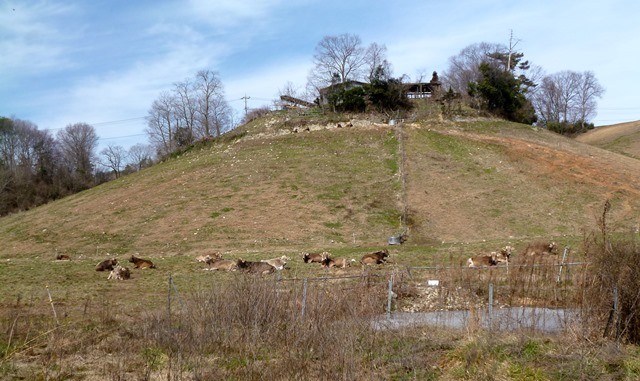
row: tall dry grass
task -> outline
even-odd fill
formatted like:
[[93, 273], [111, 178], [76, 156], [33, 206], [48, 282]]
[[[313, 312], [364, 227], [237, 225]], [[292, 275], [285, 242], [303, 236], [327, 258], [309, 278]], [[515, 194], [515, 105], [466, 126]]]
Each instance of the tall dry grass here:
[[612, 205], [607, 201], [598, 222], [598, 231], [586, 236], [584, 245], [586, 258], [591, 262], [584, 289], [586, 301], [583, 314], [594, 334], [634, 344], [640, 343], [640, 238], [637, 233], [619, 232], [607, 220]]
[[364, 278], [338, 282], [315, 280], [306, 284], [298, 280], [277, 280], [273, 278], [238, 276], [231, 281], [194, 292], [174, 299], [171, 310], [153, 312], [140, 322], [136, 332], [129, 330], [138, 349], [133, 352], [143, 353], [140, 367], [144, 369], [143, 379], [153, 379], [154, 374], [160, 373], [173, 380], [190, 379], [202, 380], [227, 379], [259, 380], [312, 379], [361, 379], [373, 369], [371, 354], [376, 352], [376, 336], [371, 327], [371, 318], [384, 312], [385, 298], [384, 283]]

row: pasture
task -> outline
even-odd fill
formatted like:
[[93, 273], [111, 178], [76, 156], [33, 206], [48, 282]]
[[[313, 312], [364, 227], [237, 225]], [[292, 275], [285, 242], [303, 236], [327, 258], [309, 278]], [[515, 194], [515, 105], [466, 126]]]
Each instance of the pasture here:
[[[53, 258], [16, 258], [0, 263], [1, 285], [2, 360], [0, 374], [5, 378], [102, 380], [327, 379], [490, 379], [497, 366], [504, 377], [515, 379], [524, 374], [534, 374], [552, 379], [561, 374], [579, 376], [585, 373], [608, 374], [611, 361], [629, 374], [640, 374], [640, 358], [632, 348], [619, 344], [614, 352], [607, 344], [586, 347], [602, 334], [600, 326], [585, 331], [585, 325], [574, 322], [567, 329], [553, 335], [527, 327], [505, 332], [485, 329], [472, 319], [461, 329], [417, 325], [382, 331], [375, 329], [372, 322], [396, 314], [449, 310], [486, 312], [489, 303], [488, 284], [493, 286], [492, 306], [525, 306], [533, 308], [584, 308], [585, 266], [577, 264], [559, 267], [558, 256], [549, 264], [527, 265], [515, 253], [510, 265], [471, 269], [464, 265], [469, 255], [499, 247], [501, 242], [423, 246], [390, 246], [388, 263], [377, 265], [354, 264], [346, 268], [325, 268], [317, 263], [304, 263], [300, 252], [259, 252], [223, 253], [223, 258], [257, 260], [285, 255], [291, 258], [285, 270], [262, 276], [233, 271], [205, 271], [208, 265], [189, 255], [153, 259], [156, 269], [131, 269], [131, 279], [122, 281], [107, 280], [107, 272], [95, 272], [95, 265], [102, 258], [89, 257], [58, 261]], [[328, 251], [334, 256], [356, 259], [383, 247], [354, 247]], [[574, 248], [565, 262], [582, 263], [585, 254]], [[534, 354], [527, 363], [519, 354], [530, 349]], [[118, 256], [120, 263], [131, 268], [126, 256]], [[523, 250], [526, 242], [512, 242]], [[438, 287], [427, 285], [437, 278]], [[579, 351], [567, 351], [568, 343]], [[391, 280], [392, 300], [388, 299]], [[550, 361], [541, 365], [541, 357]]]

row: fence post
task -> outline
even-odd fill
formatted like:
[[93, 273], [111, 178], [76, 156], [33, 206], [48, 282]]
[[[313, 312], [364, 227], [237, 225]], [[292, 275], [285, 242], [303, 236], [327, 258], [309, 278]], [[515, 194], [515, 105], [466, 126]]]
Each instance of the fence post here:
[[173, 275], [169, 274], [168, 283], [168, 320], [170, 326], [171, 324], [171, 290], [172, 280], [172, 276]]
[[617, 286], [615, 286], [613, 292], [613, 303], [614, 319], [616, 331], [615, 336], [616, 334], [616, 343], [619, 343], [620, 338], [621, 334], [620, 329], [620, 320], [618, 308], [619, 300], [619, 295]]
[[48, 285], [45, 286], [46, 288], [50, 304], [52, 308], [55, 321], [56, 321], [56, 324], [59, 324], [59, 322], [56, 310], [55, 309], [54, 303], [52, 299], [52, 298]]
[[562, 260], [559, 268], [559, 272], [557, 278], [556, 283], [560, 283], [562, 271], [565, 263], [568, 252], [570, 248], [569, 246], [566, 246], [564, 250]]
[[387, 311], [386, 316], [387, 320], [391, 320], [391, 312], [392, 298], [393, 290], [392, 292], [393, 282], [393, 278], [394, 274], [392, 274], [390, 280], [389, 279], [388, 294]]
[[304, 319], [305, 315], [306, 304], [307, 294], [307, 278], [304, 278], [303, 283], [303, 297], [301, 311], [301, 318]]
[[492, 324], [493, 304], [493, 294], [494, 290], [493, 283], [489, 283], [489, 292], [488, 313], [488, 324], [489, 330], [492, 330]]

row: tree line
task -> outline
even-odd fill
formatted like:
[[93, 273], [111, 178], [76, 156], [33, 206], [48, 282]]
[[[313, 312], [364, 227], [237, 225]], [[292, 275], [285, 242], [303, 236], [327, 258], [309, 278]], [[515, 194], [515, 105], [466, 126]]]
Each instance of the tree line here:
[[133, 172], [152, 164], [152, 156], [149, 147], [143, 144], [134, 145], [128, 151], [118, 146], [108, 146], [100, 152], [100, 157], [96, 153], [99, 138], [93, 127], [86, 123], [77, 123], [68, 125], [54, 136], [48, 130], [39, 130], [34, 123], [16, 118], [0, 117], [0, 215], [31, 208], [89, 188], [119, 176], [123, 172]]
[[[460, 99], [469, 106], [509, 120], [527, 124], [534, 124], [562, 134], [576, 134], [595, 127], [589, 122], [596, 116], [597, 101], [605, 92], [592, 71], [576, 72], [567, 70], [551, 74], [545, 74], [543, 69], [524, 59], [524, 53], [516, 50], [517, 43], [511, 35], [508, 46], [503, 44], [482, 42], [467, 46], [456, 55], [449, 58], [448, 66], [441, 77], [442, 89], [439, 100]], [[306, 90], [302, 97], [312, 100], [329, 89], [328, 105], [336, 111], [363, 111], [368, 110], [385, 112], [410, 109], [411, 105], [399, 96], [408, 82], [424, 82], [424, 74], [420, 74], [412, 81], [407, 74], [394, 78], [392, 74], [392, 65], [386, 57], [386, 46], [374, 42], [365, 48], [360, 38], [355, 35], [344, 34], [335, 36], [325, 36], [316, 46], [312, 68], [308, 76]], [[292, 96], [292, 85], [287, 85], [285, 94]], [[363, 85], [353, 86], [354, 82], [364, 81]]]
[[163, 92], [152, 104], [147, 116], [147, 134], [159, 157], [164, 157], [192, 145], [195, 141], [217, 137], [231, 129], [233, 122], [233, 113], [225, 98], [223, 84], [217, 73], [210, 70], [199, 70], [195, 76], [174, 84], [172, 90]]

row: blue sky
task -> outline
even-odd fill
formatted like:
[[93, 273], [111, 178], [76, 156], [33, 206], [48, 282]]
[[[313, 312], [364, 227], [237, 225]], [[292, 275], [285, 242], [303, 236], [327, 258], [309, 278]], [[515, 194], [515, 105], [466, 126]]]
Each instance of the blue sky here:
[[348, 33], [360, 36], [365, 46], [373, 42], [386, 45], [394, 76], [408, 75], [412, 80], [420, 74], [446, 71], [448, 59], [467, 46], [479, 42], [508, 44], [510, 30], [518, 41], [517, 49], [532, 63], [541, 67], [549, 74], [564, 70], [592, 71], [606, 91], [599, 103], [598, 115], [594, 121], [597, 126], [640, 120], [640, 76], [636, 64], [640, 55], [640, 21], [640, 2], [635, 0], [617, 1], [564, 1], [471, 0], [467, 1], [403, 0], [392, 1], [330, 0], [196, 0], [164, 1], [98, 0], [72, 1], [0, 0], [0, 115], [29, 120], [54, 133], [71, 123], [84, 122], [92, 124], [101, 138], [100, 145], [115, 144], [126, 148], [138, 142], [147, 143], [144, 118], [160, 92], [172, 90], [172, 84], [192, 76], [200, 69], [210, 69], [219, 73], [230, 105], [242, 116], [244, 102], [240, 99], [247, 94], [249, 108], [270, 105], [288, 81], [302, 89], [311, 68], [315, 46], [324, 36]]

